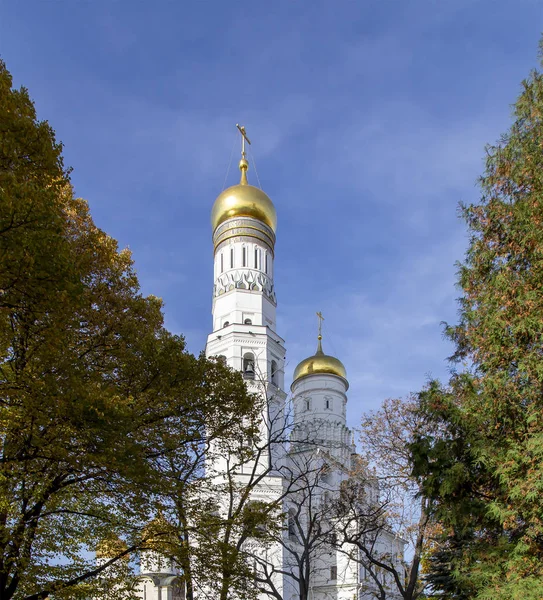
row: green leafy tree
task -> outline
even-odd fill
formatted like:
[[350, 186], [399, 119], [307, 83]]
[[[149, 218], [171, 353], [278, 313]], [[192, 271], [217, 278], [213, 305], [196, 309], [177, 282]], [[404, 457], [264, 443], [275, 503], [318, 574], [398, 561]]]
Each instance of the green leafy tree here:
[[451, 563], [451, 576], [461, 588], [456, 594], [468, 593], [479, 598], [542, 598], [543, 591], [543, 236], [543, 75], [534, 70], [522, 84], [522, 92], [514, 106], [514, 123], [496, 146], [488, 147], [486, 170], [481, 180], [482, 195], [481, 202], [461, 208], [471, 236], [466, 258], [459, 271], [459, 285], [462, 291], [459, 324], [447, 328], [447, 332], [456, 345], [455, 360], [463, 365], [443, 390], [434, 382], [421, 396], [422, 407], [441, 432], [433, 437], [422, 436], [413, 448], [418, 471], [426, 477], [426, 492], [434, 501], [434, 513], [442, 521], [450, 549], [448, 557], [441, 556], [441, 564]]
[[[263, 401], [260, 396], [247, 396], [253, 401], [235, 414], [237, 418], [227, 423], [219, 413], [206, 421], [205, 432], [201, 432], [183, 447], [179, 446], [180, 432], [186, 428], [175, 419], [170, 420], [170, 429], [166, 436], [161, 430], [154, 446], [163, 450], [149, 458], [153, 471], [160, 475], [154, 500], [155, 510], [164, 516], [165, 530], [158, 535], [164, 538], [161, 553], [170, 558], [183, 574], [186, 599], [192, 600], [196, 594], [200, 597], [227, 598], [236, 590], [249, 597], [248, 589], [254, 577], [253, 571], [244, 559], [243, 543], [258, 531], [258, 526], [267, 527], [274, 507], [252, 501], [251, 493], [265, 475], [253, 471], [241, 481], [236, 480], [242, 466], [266, 453], [268, 445], [259, 441], [258, 430]], [[244, 384], [240, 377], [236, 376], [234, 394], [240, 394], [237, 384], [242, 386], [241, 394], [246, 393]], [[225, 369], [221, 361], [208, 361], [221, 371]], [[218, 460], [223, 468], [218, 471], [215, 464]], [[222, 380], [219, 390], [224, 396]], [[254, 442], [250, 446], [245, 442], [250, 439]]]
[[[247, 392], [240, 376], [219, 363], [186, 353], [183, 339], [165, 331], [159, 299], [141, 296], [129, 251], [119, 251], [116, 242], [94, 225], [85, 201], [75, 198], [61, 156], [62, 149], [48, 123], [39, 121], [26, 89], [15, 90], [5, 64], [0, 65], [0, 600], [89, 597], [108, 573], [125, 571], [126, 558], [146, 544], [144, 524], [153, 515], [164, 478], [157, 458], [176, 455], [186, 481], [198, 472], [200, 461], [196, 450], [215, 436], [237, 436], [242, 417], [253, 409], [254, 399]], [[121, 540], [117, 552], [97, 566], [92, 553], [101, 542], [113, 536]]]

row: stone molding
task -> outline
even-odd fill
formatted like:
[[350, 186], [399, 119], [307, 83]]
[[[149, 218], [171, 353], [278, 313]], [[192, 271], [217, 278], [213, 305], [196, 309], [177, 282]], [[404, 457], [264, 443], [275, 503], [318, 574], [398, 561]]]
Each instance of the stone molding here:
[[247, 268], [233, 270], [219, 275], [215, 281], [214, 290], [213, 294], [215, 298], [233, 290], [238, 289], [261, 292], [276, 305], [276, 296], [273, 283], [270, 277], [265, 273]]
[[230, 219], [218, 226], [213, 235], [214, 248], [216, 253], [226, 242], [253, 242], [256, 240], [264, 245], [273, 257], [275, 240], [275, 235], [272, 229], [264, 223], [258, 220], [248, 217], [237, 217], [239, 218]]

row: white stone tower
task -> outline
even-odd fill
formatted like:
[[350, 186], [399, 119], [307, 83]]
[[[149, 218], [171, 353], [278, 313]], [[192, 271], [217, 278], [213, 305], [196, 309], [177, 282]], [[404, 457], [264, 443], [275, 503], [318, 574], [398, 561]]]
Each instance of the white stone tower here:
[[[319, 324], [318, 343], [316, 353], [300, 362], [294, 372], [291, 388], [294, 413], [291, 453], [303, 450], [304, 440], [311, 441], [312, 445], [324, 449], [337, 461], [346, 468], [350, 468], [351, 455], [354, 451], [351, 431], [346, 425], [346, 413], [348, 382], [345, 368], [340, 360], [323, 352], [321, 329]], [[317, 313], [321, 322], [322, 315]]]
[[358, 597], [359, 578], [357, 564], [349, 559], [349, 555], [338, 550], [331, 541], [339, 524], [333, 507], [342, 485], [350, 476], [354, 450], [351, 432], [346, 424], [346, 411], [348, 383], [345, 367], [340, 360], [323, 352], [321, 331], [322, 315], [317, 313], [320, 320], [317, 351], [299, 363], [294, 372], [292, 385], [293, 425], [287, 463], [300, 489], [287, 498], [289, 550], [283, 559], [288, 571], [292, 571], [295, 577], [286, 577], [283, 600], [294, 600], [301, 595], [303, 586], [312, 600], [350, 600]]
[[[248, 184], [247, 175], [248, 163], [244, 144], [249, 143], [244, 127], [237, 126], [242, 135], [242, 157], [239, 164], [241, 175], [240, 183], [224, 190], [217, 198], [213, 206], [211, 218], [213, 235], [214, 254], [213, 329], [207, 340], [206, 355], [222, 357], [230, 367], [242, 372], [250, 391], [263, 394], [267, 400], [261, 427], [261, 443], [265, 442], [280, 425], [286, 395], [284, 391], [284, 368], [285, 352], [284, 341], [276, 332], [276, 298], [274, 284], [274, 251], [277, 220], [275, 208], [269, 197], [260, 189]], [[270, 460], [280, 460], [279, 454], [262, 459], [261, 469], [269, 469]], [[249, 471], [253, 465], [246, 465], [245, 469]]]
[[[211, 218], [214, 250], [213, 329], [207, 340], [206, 353], [208, 357], [221, 357], [232, 368], [242, 373], [250, 392], [260, 394], [264, 401], [260, 422], [259, 457], [234, 467], [233, 477], [224, 477], [230, 468], [227, 457], [213, 451], [210, 466], [219, 482], [228, 480], [240, 489], [251, 486], [250, 501], [275, 502], [282, 496], [284, 482], [278, 472], [284, 456], [285, 413], [284, 370], [285, 352], [284, 341], [276, 332], [276, 298], [274, 284], [274, 256], [277, 219], [273, 203], [261, 189], [248, 184], [247, 176], [248, 164], [244, 145], [249, 142], [244, 127], [238, 126], [242, 138], [242, 155], [239, 165], [241, 176], [239, 184], [229, 187], [218, 196], [213, 206]], [[253, 550], [275, 566], [274, 585], [277, 590], [283, 590], [281, 569], [282, 555], [280, 544]], [[232, 498], [228, 493], [218, 499], [224, 510]]]

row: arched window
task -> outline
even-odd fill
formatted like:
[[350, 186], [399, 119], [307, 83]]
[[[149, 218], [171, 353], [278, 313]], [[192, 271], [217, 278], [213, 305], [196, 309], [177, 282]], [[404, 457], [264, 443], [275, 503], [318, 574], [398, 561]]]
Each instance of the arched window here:
[[252, 320], [248, 318], [247, 317], [244, 321], [244, 324], [247, 325], [252, 325]]
[[328, 410], [332, 410], [332, 399], [329, 397], [325, 397], [325, 409]]
[[232, 247], [230, 250], [230, 268], [233, 268], [234, 266], [234, 250]]
[[243, 377], [246, 379], [254, 379], [255, 375], [255, 361], [253, 353], [246, 353], [243, 357]]
[[222, 364], [226, 365], [227, 361], [227, 357], [224, 355], [218, 355], [217, 358], [218, 362], [219, 362]]
[[223, 324], [223, 328], [228, 326], [229, 325], [229, 321], [225, 321]]
[[245, 246], [243, 246], [242, 251], [242, 266], [245, 267], [247, 266], [247, 250]]
[[276, 361], [272, 360], [271, 363], [271, 382], [272, 384], [277, 386], [278, 382], [277, 371], [277, 365]]

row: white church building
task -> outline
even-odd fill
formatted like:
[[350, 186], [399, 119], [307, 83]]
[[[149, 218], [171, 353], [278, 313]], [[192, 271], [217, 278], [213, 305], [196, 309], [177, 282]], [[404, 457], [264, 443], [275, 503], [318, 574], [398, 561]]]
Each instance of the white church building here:
[[[285, 343], [276, 328], [277, 301], [274, 284], [274, 260], [277, 220], [274, 204], [262, 190], [248, 183], [245, 129], [239, 128], [242, 134], [242, 156], [239, 166], [241, 172], [240, 183], [224, 190], [216, 199], [211, 214], [214, 251], [213, 326], [207, 340], [206, 353], [207, 357], [221, 357], [231, 368], [241, 372], [250, 391], [264, 395], [266, 401], [260, 431], [261, 443], [268, 441], [269, 450], [256, 460], [240, 467], [236, 476], [241, 486], [258, 472], [261, 476], [251, 495], [251, 499], [268, 502], [281, 501], [284, 524], [276, 539], [259, 550], [258, 543], [254, 544], [255, 585], [259, 587], [262, 600], [272, 598], [287, 600], [358, 600], [373, 598], [376, 587], [356, 547], [339, 543], [342, 526], [332, 508], [342, 492], [343, 487], [360, 463], [346, 418], [349, 382], [345, 368], [339, 359], [324, 353], [320, 325], [316, 351], [296, 366], [288, 397], [285, 386]], [[137, 595], [144, 600], [176, 600], [183, 597], [182, 578], [170, 560], [141, 556]], [[392, 533], [380, 531], [374, 550], [397, 561], [398, 571], [402, 570], [404, 542]], [[384, 570], [379, 576], [389, 589], [386, 598], [400, 598]], [[367, 479], [364, 483], [367, 498], [378, 498], [376, 484]], [[225, 467], [219, 460], [211, 465], [218, 478]]]

